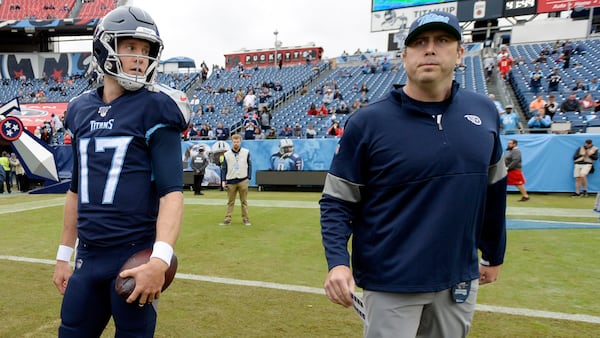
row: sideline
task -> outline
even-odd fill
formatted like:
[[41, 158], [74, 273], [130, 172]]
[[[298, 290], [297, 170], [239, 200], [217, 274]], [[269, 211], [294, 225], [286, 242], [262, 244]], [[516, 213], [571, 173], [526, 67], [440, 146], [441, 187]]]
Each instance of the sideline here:
[[[596, 218], [600, 215], [591, 209], [556, 208], [518, 207], [507, 207], [507, 216], [525, 216], [538, 215], [562, 217], [566, 218], [587, 217]], [[0, 214], [25, 211], [49, 207], [62, 206], [66, 197], [60, 197], [52, 197], [35, 201], [6, 204], [0, 205]], [[313, 209], [318, 209], [320, 204], [316, 201], [269, 200], [251, 199], [248, 201], [249, 206], [260, 207], [292, 208]], [[222, 206], [226, 205], [226, 198], [201, 198], [188, 196], [184, 200], [185, 205], [195, 205]], [[0, 194], [0, 196], [8, 197], [11, 195], [5, 194]]]
[[[317, 288], [304, 286], [257, 281], [198, 275], [181, 273], [177, 273], [175, 278], [185, 280], [197, 281], [231, 285], [257, 287], [280, 290], [325, 295], [323, 288]], [[600, 324], [600, 317], [582, 314], [572, 314], [535, 310], [520, 308], [515, 308], [478, 304], [476, 304], [476, 311], [490, 312], [531, 317], [554, 319]], [[14, 256], [0, 255], [0, 260], [51, 265], [55, 264], [55, 260], [40, 259]]]

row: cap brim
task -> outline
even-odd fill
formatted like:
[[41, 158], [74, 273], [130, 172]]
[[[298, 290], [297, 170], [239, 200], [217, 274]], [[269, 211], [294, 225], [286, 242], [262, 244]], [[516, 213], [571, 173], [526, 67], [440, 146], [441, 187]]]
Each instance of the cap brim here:
[[446, 23], [440, 22], [431, 22], [418, 27], [408, 35], [404, 41], [405, 46], [409, 45], [417, 36], [423, 32], [430, 30], [438, 29], [443, 30], [449, 33], [457, 39], [457, 41], [461, 41], [462, 38], [460, 33], [456, 31], [456, 29], [450, 25]]

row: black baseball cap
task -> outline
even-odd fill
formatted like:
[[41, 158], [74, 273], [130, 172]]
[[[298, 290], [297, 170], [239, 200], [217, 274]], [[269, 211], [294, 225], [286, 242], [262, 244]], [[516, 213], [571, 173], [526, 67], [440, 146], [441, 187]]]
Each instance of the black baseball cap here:
[[458, 18], [454, 15], [447, 12], [437, 11], [432, 11], [416, 19], [411, 25], [407, 36], [404, 42], [405, 46], [411, 43], [414, 38], [425, 31], [436, 29], [440, 29], [446, 31], [457, 38], [458, 42], [462, 40], [462, 34]]

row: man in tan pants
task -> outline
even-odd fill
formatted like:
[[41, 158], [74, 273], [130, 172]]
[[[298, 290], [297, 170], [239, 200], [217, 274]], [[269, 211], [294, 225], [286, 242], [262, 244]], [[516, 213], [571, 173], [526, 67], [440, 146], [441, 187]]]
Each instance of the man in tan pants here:
[[231, 224], [231, 218], [235, 202], [235, 198], [238, 191], [242, 209], [242, 217], [243, 223], [247, 226], [251, 225], [248, 214], [247, 197], [248, 189], [248, 185], [251, 178], [252, 168], [250, 154], [247, 148], [241, 148], [242, 139], [240, 135], [236, 134], [232, 136], [232, 149], [228, 150], [224, 155], [224, 159], [221, 170], [221, 175], [222, 187], [227, 186], [228, 196], [227, 212], [224, 221], [219, 225], [227, 225]]

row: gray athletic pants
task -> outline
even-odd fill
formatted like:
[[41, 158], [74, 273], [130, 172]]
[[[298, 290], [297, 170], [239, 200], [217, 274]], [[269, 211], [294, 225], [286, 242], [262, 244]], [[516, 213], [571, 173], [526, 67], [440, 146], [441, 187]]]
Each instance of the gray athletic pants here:
[[366, 308], [368, 322], [364, 327], [364, 338], [385, 338], [392, 337], [397, 338], [412, 337], [466, 337], [469, 331], [475, 308], [478, 288], [478, 280], [474, 279], [471, 284], [470, 294], [464, 303], [456, 303], [452, 296], [451, 289], [428, 293], [389, 293], [364, 290], [364, 300]]

